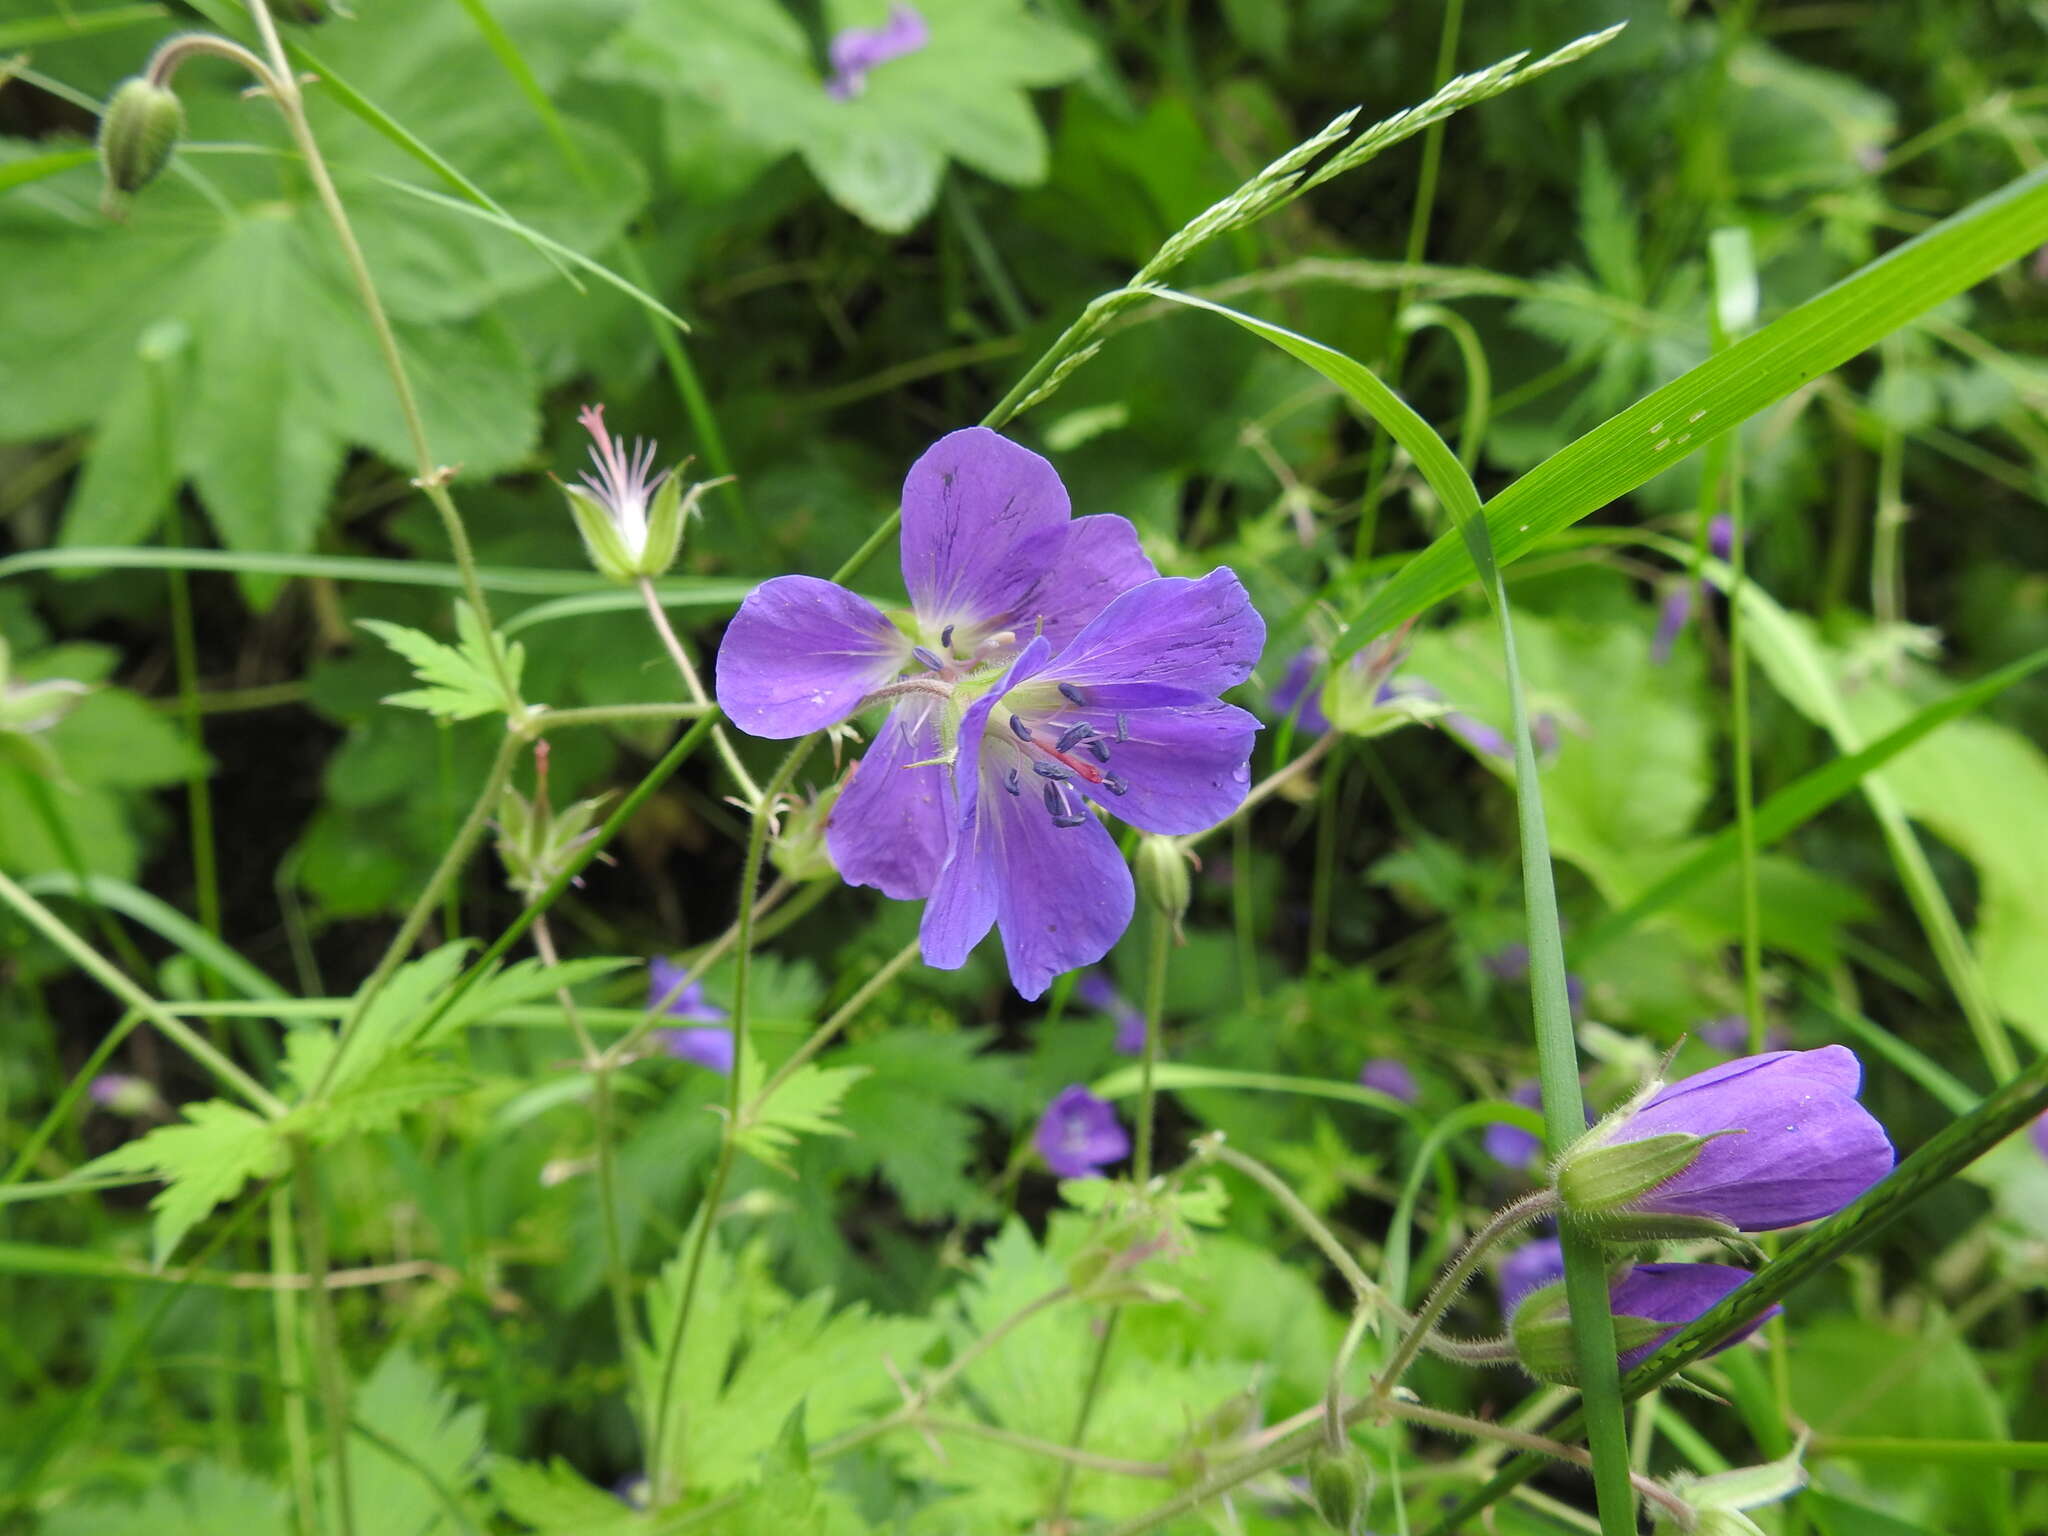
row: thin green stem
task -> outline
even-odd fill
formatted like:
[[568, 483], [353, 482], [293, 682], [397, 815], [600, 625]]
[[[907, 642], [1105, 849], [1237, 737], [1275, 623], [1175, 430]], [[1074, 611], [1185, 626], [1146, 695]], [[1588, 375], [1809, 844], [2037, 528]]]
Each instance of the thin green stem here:
[[[485, 782], [465, 820], [367, 980], [357, 992], [350, 1010], [340, 1025], [336, 1047], [313, 1093], [316, 1098], [333, 1076], [370, 1005], [407, 958], [420, 935], [432, 920], [445, 889], [452, 883], [488, 827], [525, 739], [509, 729], [501, 740]], [[537, 918], [544, 905], [527, 909]], [[587, 856], [594, 856], [595, 849], [585, 849]]]
[[1531, 1192], [1498, 1211], [1474, 1235], [1438, 1279], [1373, 1384], [1375, 1397], [1389, 1397], [1440, 1320], [1475, 1272], [1478, 1262], [1494, 1245], [1556, 1210], [1556, 1198], [1548, 1189]]
[[286, 1106], [198, 1033], [163, 1008], [155, 999], [78, 937], [76, 933], [6, 875], [0, 873], [0, 897], [107, 990], [146, 1017], [154, 1027], [268, 1117], [277, 1118], [286, 1114]]
[[[692, 702], [709, 710], [711, 704], [695, 667], [671, 625], [651, 579], [642, 576], [638, 585], [651, 621], [681, 677]], [[758, 812], [761, 805], [761, 791], [741, 760], [728, 734], [714, 719], [712, 736], [715, 748], [747, 803]]]
[[783, 1084], [822, 1050], [899, 974], [920, 955], [920, 940], [913, 938], [885, 962], [782, 1063], [747, 1103], [740, 1119], [743, 1125], [753, 1118]]
[[[1123, 1311], [1119, 1308], [1109, 1311], [1098, 1335], [1072, 1430], [1067, 1437], [1067, 1443], [1075, 1450], [1082, 1450], [1089, 1423], [1105, 1377], [1108, 1357], [1114, 1345]], [[1063, 1466], [1046, 1523], [1046, 1528], [1057, 1531], [1064, 1528], [1077, 1466], [1071, 1460]]]
[[143, 1016], [140, 1010], [130, 1008], [124, 1012], [69, 1081], [42, 1120], [24, 1142], [6, 1172], [0, 1175], [0, 1189], [13, 1184], [26, 1176], [59, 1127], [67, 1123], [75, 1106], [88, 1091], [90, 1083]]
[[297, 1264], [293, 1236], [293, 1217], [290, 1185], [280, 1182], [270, 1198], [270, 1252], [273, 1275], [280, 1278], [272, 1294], [272, 1311], [279, 1368], [279, 1383], [294, 1497], [293, 1517], [299, 1536], [313, 1536], [318, 1529], [317, 1484], [314, 1468], [297, 1290], [280, 1277], [296, 1274]]
[[[270, 65], [268, 88], [304, 161], [318, 200], [332, 227], [389, 376], [416, 463], [416, 482], [438, 513], [460, 574], [464, 596], [486, 633], [495, 628], [464, 523], [445, 485], [452, 472], [439, 465], [433, 456], [405, 363], [367, 262], [304, 111], [298, 76], [280, 40], [266, 0], [248, 0], [248, 7]], [[503, 696], [509, 701], [518, 696], [497, 647], [490, 647], [490, 661]]]
[[1156, 1104], [1154, 1079], [1162, 1031], [1168, 961], [1172, 942], [1173, 920], [1163, 911], [1155, 910], [1153, 916], [1144, 1014], [1145, 1034], [1140, 1068], [1141, 1077], [1134, 1173], [1136, 1185], [1142, 1190], [1151, 1178], [1155, 1136]]
[[741, 1114], [751, 1008], [750, 983], [754, 914], [768, 831], [780, 798], [820, 738], [813, 733], [795, 743], [755, 803], [741, 879], [735, 947], [734, 997], [731, 1017], [735, 1064], [728, 1078], [728, 1095], [717, 1163], [702, 1200], [686, 1265], [675, 1324], [666, 1344], [656, 1399], [652, 1438], [647, 1450], [648, 1475], [656, 1506], [671, 1502], [678, 1491], [671, 1486], [677, 1473], [667, 1460], [668, 1428], [681, 1358], [705, 1257], [734, 1159]]
[[87, 906], [102, 941], [129, 974], [142, 977], [150, 973], [147, 960], [101, 899], [74, 836], [50, 793], [49, 786], [40, 774], [30, 771], [17, 776], [28, 792], [29, 801], [64, 865], [77, 884], [77, 898]]
[[684, 720], [693, 720], [710, 714], [716, 706], [694, 703], [630, 703], [624, 704], [543, 710], [534, 715], [521, 730], [529, 738], [552, 729], [598, 724]]
[[[199, 924], [216, 939], [223, 933], [218, 879], [213, 812], [208, 771], [201, 761], [186, 780], [188, 836], [194, 870], [195, 902]], [[179, 712], [185, 735], [196, 754], [205, 752], [205, 735], [201, 717], [196, 636], [188, 573], [174, 568], [166, 572], [171, 611]], [[182, 517], [174, 499], [167, 509], [165, 526], [173, 546], [182, 545]], [[155, 370], [151, 370], [153, 385], [161, 382]], [[165, 419], [161, 409], [156, 418], [160, 425]], [[168, 445], [159, 445], [159, 451], [168, 455]]]
[[297, 1214], [304, 1244], [313, 1324], [313, 1355], [328, 1442], [335, 1497], [334, 1518], [338, 1536], [353, 1536], [356, 1529], [353, 1484], [350, 1466], [350, 1413], [347, 1371], [342, 1355], [333, 1294], [328, 1285], [328, 1242], [325, 1208], [314, 1174], [311, 1154], [302, 1138], [293, 1137], [291, 1147]]
[[[661, 1023], [674, 1003], [732, 948], [739, 936], [740, 926], [737, 920], [722, 933], [694, 955], [688, 968], [660, 997], [654, 999], [630, 1029], [607, 1049], [614, 1065], [622, 1064], [643, 1038]], [[754, 902], [755, 941], [766, 936], [761, 921], [787, 893], [790, 887], [786, 880], [778, 880]]]

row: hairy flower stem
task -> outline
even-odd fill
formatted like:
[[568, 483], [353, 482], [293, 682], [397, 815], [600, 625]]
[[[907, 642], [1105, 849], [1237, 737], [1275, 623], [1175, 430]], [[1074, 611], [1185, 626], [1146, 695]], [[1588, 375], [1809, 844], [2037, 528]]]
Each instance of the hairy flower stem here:
[[[272, 1306], [279, 1371], [279, 1386], [293, 1490], [293, 1524], [299, 1536], [313, 1536], [317, 1528], [317, 1482], [313, 1463], [297, 1291], [280, 1283], [273, 1289]], [[270, 1245], [273, 1276], [280, 1277], [297, 1272], [293, 1234], [293, 1216], [289, 1186], [280, 1182], [270, 1197]]]
[[1478, 1231], [1440, 1276], [1374, 1384], [1374, 1397], [1387, 1398], [1398, 1384], [1429, 1334], [1471, 1277], [1481, 1257], [1497, 1243], [1557, 1209], [1556, 1196], [1546, 1188], [1524, 1196], [1501, 1209]]
[[174, 1016], [13, 880], [0, 872], [0, 901], [11, 907], [103, 987], [149, 1020], [154, 1027], [267, 1117], [279, 1119], [288, 1111], [284, 1104], [190, 1026]]
[[728, 1079], [728, 1095], [717, 1163], [702, 1200], [686, 1266], [676, 1321], [664, 1351], [647, 1462], [652, 1501], [657, 1508], [677, 1497], [676, 1472], [667, 1459], [668, 1428], [679, 1365], [707, 1249], [733, 1163], [741, 1114], [750, 1009], [749, 986], [756, 900], [769, 826], [778, 801], [821, 736], [814, 733], [796, 741], [755, 803], [743, 867], [736, 929], [733, 1013], [734, 1065]]
[[914, 938], [885, 962], [784, 1061], [747, 1103], [741, 1117], [742, 1125], [751, 1120], [785, 1082], [829, 1044], [868, 1003], [920, 954], [920, 940]]
[[[425, 492], [440, 518], [460, 575], [465, 598], [486, 632], [495, 629], [465, 525], [445, 485], [450, 473], [435, 461], [400, 349], [359, 243], [307, 119], [296, 72], [283, 48], [266, 0], [249, 0], [248, 7], [270, 66], [266, 89], [276, 102], [311, 177], [318, 200], [329, 219], [393, 385], [394, 396], [407, 431], [416, 464], [415, 484]], [[488, 650], [497, 683], [508, 701], [517, 695], [496, 646]]]
[[432, 921], [443, 894], [454, 881], [487, 828], [500, 799], [525, 738], [510, 729], [502, 739], [485, 782], [462, 825], [370, 975], [357, 992], [349, 1012], [340, 1023], [336, 1046], [310, 1097], [317, 1099], [333, 1076], [370, 1005], [407, 958], [420, 935]]
[[[670, 623], [651, 579], [642, 575], [638, 586], [651, 621], [683, 680], [686, 691], [694, 704], [709, 707], [710, 701], [696, 669]], [[759, 815], [762, 804], [762, 792], [739, 757], [728, 733], [715, 720], [711, 728], [714, 745], [748, 806]]]
[[1156, 1113], [1155, 1073], [1162, 1027], [1168, 962], [1172, 941], [1173, 921], [1164, 911], [1153, 911], [1145, 1008], [1145, 1035], [1141, 1063], [1141, 1080], [1134, 1168], [1135, 1181], [1142, 1191], [1152, 1174]]
[[293, 1136], [290, 1145], [297, 1216], [301, 1226], [313, 1324], [313, 1350], [333, 1475], [335, 1502], [332, 1512], [337, 1536], [354, 1536], [356, 1528], [350, 1462], [350, 1403], [346, 1368], [342, 1358], [333, 1294], [328, 1285], [328, 1243], [325, 1210], [313, 1172], [311, 1153], [302, 1137]]
[[[597, 1050], [568, 987], [561, 987], [555, 994], [582, 1052], [582, 1064], [593, 1080], [593, 1126], [596, 1185], [605, 1253], [606, 1280], [621, 1359], [629, 1359], [633, 1338], [630, 1281], [621, 1238], [616, 1169], [616, 1105], [612, 1079], [614, 1066], [607, 1053]], [[537, 917], [532, 930], [534, 946], [543, 964], [552, 968], [561, 961], [545, 916]], [[635, 1404], [635, 1419], [645, 1428], [645, 1404]], [[628, 1370], [628, 1392], [637, 1391], [637, 1376]]]

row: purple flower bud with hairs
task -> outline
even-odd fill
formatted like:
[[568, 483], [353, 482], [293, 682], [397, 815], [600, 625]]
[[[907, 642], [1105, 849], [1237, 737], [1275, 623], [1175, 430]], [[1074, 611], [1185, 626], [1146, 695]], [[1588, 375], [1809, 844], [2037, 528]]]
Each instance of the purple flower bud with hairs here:
[[1358, 1079], [1360, 1084], [1406, 1104], [1414, 1104], [1420, 1096], [1415, 1078], [1408, 1067], [1399, 1061], [1391, 1058], [1375, 1058], [1367, 1061], [1360, 1070]]
[[1557, 1180], [1567, 1211], [1621, 1236], [1670, 1235], [1712, 1226], [1760, 1233], [1831, 1216], [1890, 1173], [1896, 1154], [1883, 1128], [1858, 1101], [1862, 1070], [1855, 1053], [1840, 1045], [1815, 1050], [1774, 1052], [1739, 1058], [1659, 1089], [1642, 1102], [1621, 1109], [1564, 1155]]
[[1074, 994], [1086, 1006], [1110, 1017], [1116, 1025], [1113, 1047], [1120, 1055], [1138, 1055], [1143, 1053], [1146, 1034], [1146, 1023], [1143, 1013], [1123, 998], [1107, 975], [1097, 967], [1081, 972]]
[[826, 92], [837, 100], [850, 100], [865, 89], [867, 74], [878, 66], [921, 50], [929, 43], [929, 29], [922, 15], [912, 6], [899, 0], [891, 8], [887, 19], [880, 27], [843, 29], [833, 37], [827, 53], [834, 72], [825, 85]]
[[658, 955], [649, 960], [648, 1009], [660, 1009], [665, 1016], [716, 1026], [657, 1030], [665, 1050], [673, 1057], [729, 1075], [734, 1064], [734, 1041], [730, 1029], [722, 1025], [728, 1014], [705, 999], [702, 980], [690, 980], [686, 969]]
[[1130, 1140], [1110, 1104], [1079, 1085], [1071, 1085], [1053, 1099], [1039, 1121], [1033, 1143], [1050, 1170], [1063, 1180], [1098, 1177], [1104, 1168], [1123, 1159], [1130, 1153]]
[[[1685, 1263], [1636, 1264], [1609, 1279], [1609, 1297], [1616, 1329], [1619, 1369], [1633, 1369], [1683, 1328], [1705, 1314], [1753, 1277], [1750, 1271], [1734, 1266]], [[1576, 1377], [1576, 1358], [1562, 1281], [1562, 1249], [1554, 1240], [1521, 1249], [1502, 1266], [1501, 1279], [1504, 1306], [1510, 1315], [1510, 1332], [1524, 1366], [1541, 1379], [1568, 1382]], [[1783, 1308], [1774, 1305], [1718, 1342], [1709, 1353], [1718, 1353], [1748, 1337]]]

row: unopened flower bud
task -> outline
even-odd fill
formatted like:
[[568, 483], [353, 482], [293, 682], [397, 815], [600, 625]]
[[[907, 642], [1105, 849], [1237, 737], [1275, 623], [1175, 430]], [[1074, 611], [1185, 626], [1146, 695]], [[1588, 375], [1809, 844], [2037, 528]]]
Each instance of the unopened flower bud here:
[[1635, 1201], [1685, 1170], [1698, 1156], [1708, 1137], [1673, 1131], [1615, 1145], [1580, 1144], [1563, 1155], [1556, 1176], [1556, 1189], [1568, 1215], [1596, 1226], [1603, 1217], [1628, 1211]]
[[1678, 1476], [1671, 1479], [1668, 1487], [1692, 1512], [1691, 1523], [1682, 1523], [1675, 1513], [1659, 1506], [1660, 1519], [1652, 1536], [1683, 1531], [1688, 1536], [1762, 1536], [1761, 1528], [1742, 1512], [1782, 1500], [1803, 1489], [1808, 1479], [1802, 1463], [1804, 1440], [1785, 1457], [1765, 1464], [1702, 1477]]
[[1350, 1536], [1360, 1530], [1360, 1523], [1371, 1496], [1373, 1475], [1362, 1451], [1348, 1444], [1342, 1451], [1333, 1451], [1321, 1446], [1310, 1457], [1308, 1469], [1311, 1497], [1320, 1516], [1334, 1530]]
[[97, 146], [106, 180], [106, 201], [110, 208], [118, 208], [121, 199], [140, 190], [162, 172], [184, 132], [185, 120], [182, 106], [175, 93], [140, 76], [124, 81], [110, 100], [101, 118]]
[[88, 1085], [88, 1095], [94, 1104], [115, 1114], [133, 1118], [160, 1114], [163, 1110], [163, 1103], [154, 1085], [145, 1079], [128, 1074], [107, 1073], [94, 1077]]
[[1148, 833], [1140, 842], [1136, 856], [1136, 883], [1141, 894], [1173, 924], [1177, 934], [1191, 899], [1190, 857], [1174, 837]]

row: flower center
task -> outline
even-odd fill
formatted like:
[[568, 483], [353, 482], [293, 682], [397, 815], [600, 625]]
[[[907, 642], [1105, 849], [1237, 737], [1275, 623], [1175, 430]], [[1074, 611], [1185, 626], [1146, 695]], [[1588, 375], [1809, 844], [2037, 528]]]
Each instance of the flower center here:
[[1071, 682], [1057, 685], [1062, 702], [1045, 711], [998, 707], [991, 712], [987, 739], [991, 754], [991, 767], [1000, 773], [1004, 789], [1014, 797], [1023, 798], [1033, 787], [1056, 827], [1077, 827], [1089, 819], [1085, 800], [1077, 786], [1082, 782], [1120, 796], [1128, 792], [1129, 783], [1109, 768], [1113, 747], [1129, 739], [1128, 719], [1123, 713], [1099, 714], [1097, 720], [1074, 717], [1088, 702], [1082, 690]]

